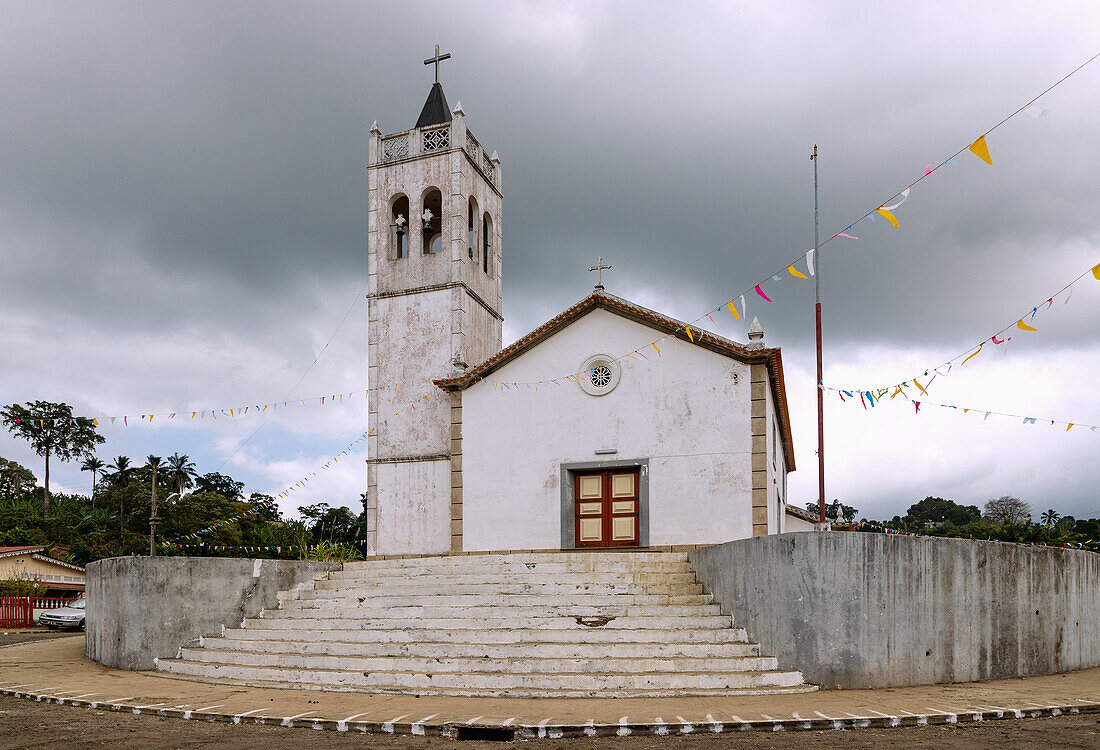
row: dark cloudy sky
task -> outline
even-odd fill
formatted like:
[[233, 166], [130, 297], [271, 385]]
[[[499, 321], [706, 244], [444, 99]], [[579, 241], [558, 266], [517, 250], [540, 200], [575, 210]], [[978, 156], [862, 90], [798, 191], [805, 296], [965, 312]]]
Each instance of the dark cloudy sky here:
[[[811, 146], [820, 145], [822, 237], [840, 231], [1100, 50], [1100, 6], [1090, 1], [1001, 2], [666, 3], [0, 2], [0, 317], [0, 401], [65, 400], [89, 416], [192, 410], [281, 401], [291, 389], [300, 398], [366, 387], [366, 308], [358, 294], [366, 277], [366, 145], [372, 120], [389, 133], [412, 126], [433, 79], [422, 61], [438, 42], [454, 58], [441, 66], [444, 88], [486, 148], [500, 152], [505, 183], [504, 272], [505, 339], [511, 341], [586, 294], [593, 283], [585, 269], [599, 253], [615, 266], [605, 277], [609, 291], [690, 320], [776, 270], [813, 245]], [[902, 227], [866, 222], [822, 251], [826, 383], [850, 387], [888, 385], [941, 362], [994, 333], [1100, 260], [1100, 66], [1098, 60], [1038, 102], [1048, 116], [1014, 118], [989, 136], [993, 167], [967, 154], [920, 183], [897, 213]], [[1034, 426], [894, 403], [866, 412], [830, 399], [826, 410], [829, 492], [872, 517], [889, 517], [929, 494], [977, 504], [1006, 493], [1077, 516], [1100, 515], [1100, 433]], [[1100, 283], [1094, 281], [1036, 320], [1039, 332], [1015, 337], [1007, 352], [981, 356], [937, 384], [928, 400], [1100, 425]], [[364, 399], [332, 407], [289, 410], [264, 424], [263, 417], [109, 429], [100, 456], [188, 453], [203, 471], [229, 472], [257, 491], [276, 492], [310, 472], [366, 429]], [[799, 469], [791, 478], [792, 500], [816, 499], [812, 284], [787, 278], [774, 287], [771, 306], [755, 305], [770, 344], [784, 347]], [[321, 500], [355, 507], [366, 482], [359, 451], [283, 507]], [[26, 446], [4, 435], [0, 453], [42, 473]], [[54, 474], [63, 488], [85, 491], [91, 483], [72, 464]], [[713, 327], [742, 341], [745, 326], [725, 316]], [[308, 370], [350, 308], [330, 346]]]

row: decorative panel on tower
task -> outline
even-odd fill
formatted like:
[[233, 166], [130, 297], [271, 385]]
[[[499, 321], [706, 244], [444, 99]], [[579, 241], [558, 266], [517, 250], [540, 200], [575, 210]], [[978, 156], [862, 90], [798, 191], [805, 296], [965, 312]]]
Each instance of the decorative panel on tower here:
[[460, 103], [450, 109], [438, 78], [438, 64], [450, 55], [437, 54], [424, 63], [436, 65], [436, 79], [414, 128], [384, 136], [376, 121], [371, 130], [368, 170], [369, 368], [368, 550], [372, 553], [430, 553], [450, 550], [451, 524], [450, 514], [451, 398], [432, 384], [430, 379], [452, 376], [496, 354], [501, 349], [502, 187], [499, 157], [487, 155], [469, 128]]

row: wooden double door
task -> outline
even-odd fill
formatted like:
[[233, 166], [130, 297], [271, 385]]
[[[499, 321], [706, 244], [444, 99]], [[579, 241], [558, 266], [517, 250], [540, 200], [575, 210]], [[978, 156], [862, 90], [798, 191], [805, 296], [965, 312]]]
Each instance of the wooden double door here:
[[635, 467], [628, 468], [578, 472], [574, 476], [575, 538], [576, 547], [595, 547], [638, 546], [640, 536], [639, 487], [639, 470]]

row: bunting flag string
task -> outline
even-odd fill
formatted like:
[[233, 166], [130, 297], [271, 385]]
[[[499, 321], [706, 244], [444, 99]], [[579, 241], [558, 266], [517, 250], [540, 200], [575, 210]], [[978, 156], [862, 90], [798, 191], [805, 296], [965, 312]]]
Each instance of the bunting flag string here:
[[[878, 205], [820, 243], [817, 248], [805, 252], [790, 263], [784, 264], [760, 281], [713, 309], [709, 310], [685, 325], [684, 330], [693, 343], [692, 327], [699, 328], [702, 320], [727, 307], [735, 319], [748, 316], [744, 295], [755, 293], [766, 302], [773, 301], [763, 290], [764, 283], [780, 281], [782, 272], [789, 272], [793, 278], [807, 278], [793, 267], [797, 263], [805, 261], [809, 277], [815, 274], [814, 257], [816, 250], [841, 237], [854, 240], [859, 239], [850, 233], [854, 227], [866, 219], [876, 221], [876, 215], [884, 218], [895, 228], [900, 227], [900, 221], [894, 213], [910, 196], [912, 189], [918, 184], [946, 165], [958, 165], [957, 158], [968, 150], [988, 164], [993, 164], [989, 155], [986, 137], [1023, 112], [1033, 112], [1035, 102], [1100, 57], [1098, 52], [984, 132], [975, 140], [960, 148], [941, 162], [932, 162], [926, 165], [916, 179]], [[510, 390], [532, 388], [548, 384], [556, 384], [585, 376], [584, 372], [574, 372], [569, 374], [545, 380], [522, 382], [491, 381], [497, 389]], [[676, 335], [669, 334], [614, 359], [618, 361], [639, 356], [642, 350], [648, 349]], [[739, 299], [741, 306], [740, 316], [733, 304], [734, 299]]]
[[[281, 409], [320, 406], [342, 405], [360, 393], [366, 397], [371, 389], [365, 389], [339, 393], [332, 393], [299, 399], [290, 399], [277, 402], [262, 402], [243, 406], [209, 409], [196, 409], [186, 408], [169, 411], [142, 413], [137, 412], [124, 415], [92, 417], [85, 416], [45, 419], [36, 418], [32, 421], [42, 423], [66, 418], [70, 423], [77, 421], [96, 426], [120, 425], [128, 427], [133, 426], [128, 419], [134, 419], [136, 424], [153, 422], [155, 417], [159, 417], [164, 421], [178, 422], [204, 420], [208, 417], [215, 422], [219, 417], [237, 419], [245, 416], [274, 413]], [[388, 392], [400, 392], [401, 385], [380, 386], [373, 390]]]
[[888, 388], [862, 391], [843, 389], [821, 385], [822, 390], [837, 394], [842, 402], [847, 403], [858, 395], [865, 410], [878, 405], [885, 396], [889, 401], [900, 395], [903, 399], [914, 405], [914, 415], [919, 415], [921, 407], [936, 407], [953, 410], [962, 414], [982, 415], [982, 421], [986, 421], [992, 416], [1020, 420], [1022, 424], [1028, 424], [1064, 427], [1065, 432], [1075, 429], [1096, 432], [1100, 431], [1100, 426], [1080, 421], [1071, 421], [1057, 420], [996, 411], [981, 408], [939, 403], [913, 399], [897, 388], [892, 394]]
[[402, 417], [402, 411], [407, 415], [415, 412], [418, 404], [431, 403], [428, 395], [422, 395], [401, 409], [395, 412], [375, 426], [362, 433], [334, 455], [317, 469], [287, 487], [282, 491], [273, 496], [277, 499], [287, 498], [292, 493], [305, 488], [310, 482], [318, 477], [318, 472], [328, 470], [339, 463], [341, 457], [348, 457], [355, 446], [376, 435], [380, 427], [388, 426], [388, 420]]
[[[870, 388], [845, 388], [844, 392], [877, 392], [883, 390], [896, 391], [900, 388], [903, 395], [908, 388], [916, 387], [922, 394], [927, 395], [927, 389], [936, 377], [947, 377], [955, 366], [962, 366], [982, 353], [985, 345], [990, 343], [1007, 351], [1007, 344], [1015, 338], [1008, 333], [1016, 329], [1026, 332], [1038, 332], [1038, 328], [1032, 325], [1036, 317], [1052, 309], [1057, 300], [1059, 309], [1066, 306], [1072, 296], [1074, 285], [1089, 276], [1100, 281], [1100, 262], [1078, 276], [1053, 294], [1028, 308], [1020, 317], [1007, 324], [997, 332], [932, 368], [927, 368], [921, 373], [889, 385]], [[929, 378], [923, 386], [918, 378]]]

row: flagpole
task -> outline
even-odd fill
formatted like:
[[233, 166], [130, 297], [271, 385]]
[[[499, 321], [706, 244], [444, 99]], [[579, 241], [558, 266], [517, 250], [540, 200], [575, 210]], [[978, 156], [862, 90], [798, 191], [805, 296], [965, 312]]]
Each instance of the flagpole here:
[[815, 305], [817, 396], [818, 477], [819, 501], [819, 521], [825, 523], [825, 474], [824, 453], [823, 398], [822, 321], [820, 291], [819, 219], [818, 214], [818, 148], [816, 143], [810, 158], [813, 162], [814, 180], [814, 221]]

